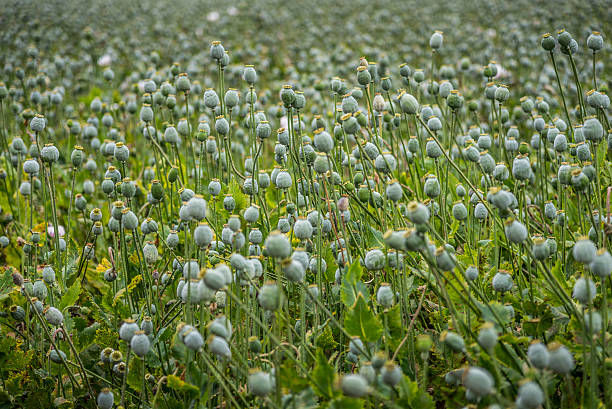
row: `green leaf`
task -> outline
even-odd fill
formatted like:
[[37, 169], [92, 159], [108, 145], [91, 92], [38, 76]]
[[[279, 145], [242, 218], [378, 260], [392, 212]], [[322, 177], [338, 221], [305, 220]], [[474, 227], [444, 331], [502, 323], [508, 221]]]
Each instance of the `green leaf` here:
[[331, 353], [335, 349], [338, 344], [333, 337], [333, 333], [329, 325], [325, 325], [323, 331], [319, 333], [315, 341], [316, 347], [320, 348], [325, 351]]
[[242, 209], [246, 208], [247, 201], [246, 196], [242, 191], [240, 186], [235, 179], [230, 182], [228, 189], [228, 193], [232, 195], [236, 203], [236, 206], [234, 210], [234, 214], [238, 214]]
[[79, 296], [81, 290], [80, 281], [77, 280], [63, 295], [61, 298], [60, 303], [59, 309], [63, 311], [66, 307], [74, 305], [77, 300], [78, 300]]
[[342, 279], [341, 294], [341, 298], [346, 307], [350, 307], [354, 305], [360, 293], [365, 298], [369, 298], [369, 293], [365, 284], [361, 280], [363, 270], [361, 265], [357, 262], [353, 262], [350, 266], [347, 272]]
[[368, 244], [369, 242], [369, 247], [384, 247], [384, 243], [383, 236], [382, 232], [376, 229], [371, 226], [367, 226], [369, 227], [369, 237]]
[[368, 306], [362, 294], [358, 294], [357, 299], [353, 307], [348, 310], [344, 322], [345, 328], [350, 335], [359, 336], [362, 341], [367, 342], [376, 342], [380, 337], [383, 330], [382, 325], [374, 313]]
[[402, 407], [406, 407], [414, 409], [427, 409], [434, 408], [433, 400], [427, 392], [419, 388], [417, 383], [412, 381], [405, 375], [399, 385], [399, 392], [400, 398], [398, 401]]
[[322, 349], [317, 349], [316, 358], [316, 364], [312, 373], [312, 378], [314, 382], [314, 390], [316, 394], [322, 397], [329, 398], [333, 397], [334, 395], [333, 387], [336, 374], [332, 365], [330, 365]]
[[281, 386], [288, 389], [293, 393], [298, 392], [308, 387], [308, 379], [299, 376], [295, 366], [295, 363], [289, 360], [287, 360], [281, 365], [280, 370], [280, 378]]
[[143, 360], [139, 359], [133, 357], [130, 361], [129, 365], [129, 369], [127, 377], [127, 384], [135, 390], [139, 392], [142, 390], [142, 380]]
[[182, 380], [177, 376], [173, 375], [168, 375], [167, 380], [167, 386], [172, 389], [178, 392], [184, 392], [188, 394], [196, 394], [200, 391], [197, 387], [189, 383], [187, 383]]
[[362, 409], [364, 406], [364, 401], [360, 399], [347, 397], [339, 397], [330, 402], [329, 409]]

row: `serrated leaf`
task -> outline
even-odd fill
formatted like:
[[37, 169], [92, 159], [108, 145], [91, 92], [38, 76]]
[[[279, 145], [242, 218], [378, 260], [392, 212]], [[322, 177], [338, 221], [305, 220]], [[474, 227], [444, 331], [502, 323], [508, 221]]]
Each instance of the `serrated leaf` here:
[[313, 386], [316, 394], [322, 397], [329, 398], [334, 396], [333, 386], [336, 374], [333, 366], [329, 364], [325, 355], [321, 349], [317, 349], [316, 358], [316, 364], [313, 370], [312, 375], [315, 384]]
[[427, 409], [434, 408], [433, 400], [427, 392], [419, 388], [417, 383], [412, 381], [408, 377], [404, 375], [399, 385], [399, 392], [400, 398], [398, 403], [402, 404], [402, 407], [406, 407], [414, 409]]
[[167, 385], [169, 388], [182, 393], [192, 394], [194, 395], [198, 393], [199, 389], [195, 386], [182, 380], [178, 376], [172, 375], [168, 375], [167, 380]]
[[362, 294], [358, 294], [355, 304], [347, 311], [344, 323], [345, 328], [348, 333], [353, 336], [359, 336], [362, 341], [367, 342], [376, 342], [380, 337], [383, 330], [382, 325], [374, 313], [368, 306]]
[[81, 285], [79, 280], [76, 280], [72, 286], [65, 292], [61, 298], [60, 302], [59, 309], [62, 310], [67, 307], [74, 305], [77, 300], [78, 300], [81, 289]]
[[369, 293], [365, 284], [361, 281], [363, 270], [361, 266], [358, 262], [354, 262], [349, 268], [347, 272], [342, 279], [341, 298], [346, 307], [350, 307], [354, 305], [357, 299], [357, 297], [360, 293], [364, 298], [369, 298]]

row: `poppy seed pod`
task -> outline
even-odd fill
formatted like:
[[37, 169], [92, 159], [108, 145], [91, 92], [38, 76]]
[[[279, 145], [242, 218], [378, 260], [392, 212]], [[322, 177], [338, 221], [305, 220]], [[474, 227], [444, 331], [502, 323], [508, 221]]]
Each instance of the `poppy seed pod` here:
[[603, 139], [604, 131], [603, 127], [599, 120], [593, 116], [586, 119], [582, 128], [582, 131], [585, 138], [587, 140], [599, 143]]
[[429, 138], [427, 139], [426, 148], [426, 152], [427, 156], [434, 159], [440, 157], [443, 153], [440, 147], [437, 143], [433, 138]]
[[45, 128], [46, 124], [46, 121], [44, 116], [40, 114], [36, 114], [35, 116], [31, 118], [30, 123], [30, 129], [36, 133], [42, 132]]
[[600, 32], [594, 31], [588, 36], [587, 41], [587, 47], [593, 51], [594, 53], [602, 49], [603, 47], [603, 38]]
[[479, 397], [483, 397], [493, 392], [494, 386], [495, 386], [494, 379], [486, 369], [478, 367], [470, 367], [465, 369], [462, 375], [462, 380], [463, 386]]
[[150, 123], [152, 122], [154, 118], [154, 114], [150, 104], [144, 104], [141, 108], [139, 116], [140, 116], [140, 120], [146, 123]]
[[384, 268], [386, 259], [384, 254], [381, 250], [375, 249], [367, 252], [365, 258], [364, 262], [365, 266], [368, 270], [372, 270], [375, 271], [380, 270]]
[[465, 270], [464, 274], [465, 278], [470, 281], [473, 281], [477, 279], [479, 274], [478, 269], [474, 266], [470, 266]]
[[357, 81], [360, 85], [365, 87], [366, 86], [371, 82], [372, 82], [372, 76], [369, 70], [367, 68], [369, 67], [361, 65], [357, 67]]
[[426, 180], [423, 187], [424, 192], [428, 197], [433, 198], [437, 197], [441, 194], [441, 189], [440, 184], [437, 178], [437, 177], [430, 175]]
[[257, 75], [256, 71], [252, 65], [245, 65], [242, 75], [243, 80], [252, 86], [253, 85], [257, 82]]
[[142, 358], [149, 352], [150, 348], [150, 341], [148, 337], [143, 330], [138, 330], [140, 331], [135, 331], [133, 336], [130, 341], [130, 346], [136, 355]]
[[494, 96], [497, 101], [501, 103], [503, 103], [509, 98], [510, 94], [508, 88], [504, 85], [500, 85], [500, 86], [496, 88]]
[[544, 260], [550, 255], [549, 250], [550, 250], [547, 244], [545, 239], [540, 237], [534, 239], [533, 242], [532, 251], [533, 255], [536, 260]]
[[110, 388], [103, 388], [99, 394], [98, 395], [97, 400], [97, 404], [100, 409], [112, 409], [112, 408], [114, 404], [114, 396]]
[[285, 84], [282, 88], [280, 92], [280, 98], [285, 108], [288, 108], [293, 107], [292, 106], [295, 101], [295, 93], [291, 85]]
[[552, 343], [548, 345], [548, 349], [550, 358], [548, 367], [554, 372], [560, 374], [566, 374], [573, 370], [575, 366], [574, 358], [569, 350], [564, 346], [556, 342], [552, 342]]
[[302, 240], [311, 239], [313, 232], [313, 227], [308, 220], [302, 218], [297, 220], [293, 226], [294, 234], [298, 239]]
[[490, 352], [494, 349], [498, 339], [498, 334], [493, 323], [487, 321], [481, 328], [478, 335], [478, 343], [485, 349]]
[[229, 131], [229, 124], [227, 120], [222, 114], [221, 116], [217, 116], [215, 119], [215, 129], [218, 134], [222, 135], [226, 135]]
[[410, 94], [404, 92], [400, 97], [400, 107], [404, 113], [412, 115], [417, 113], [419, 108], [419, 104], [416, 98]]
[[592, 273], [603, 279], [611, 275], [612, 270], [612, 257], [605, 247], [597, 251], [589, 266]]
[[434, 254], [436, 261], [437, 267], [444, 271], [451, 272], [455, 267], [455, 262], [452, 257], [449, 253], [444, 246], [440, 246], [435, 250]]
[[569, 47], [571, 42], [573, 39], [572, 35], [567, 31], [564, 29], [562, 29], [557, 32], [557, 40], [562, 47]]
[[40, 167], [39, 163], [35, 160], [31, 159], [27, 159], [24, 163], [23, 166], [23, 170], [26, 174], [31, 175], [35, 175], [39, 173]]
[[576, 281], [573, 288], [572, 297], [579, 301], [581, 303], [586, 305], [587, 304], [594, 299], [597, 294], [595, 283], [591, 279], [582, 277]]
[[384, 365], [381, 370], [381, 377], [383, 382], [387, 385], [392, 387], [396, 385], [401, 381], [402, 377], [402, 371], [400, 367], [391, 361], [387, 361]]
[[353, 398], [361, 398], [365, 396], [368, 392], [368, 383], [366, 379], [362, 375], [358, 374], [348, 374], [343, 376], [341, 383], [342, 392], [346, 396]]
[[456, 352], [461, 352], [465, 350], [465, 343], [462, 337], [454, 332], [448, 331], [443, 331], [440, 336], [440, 340], [447, 346], [452, 350]]
[[539, 385], [533, 381], [529, 381], [522, 384], [519, 389], [517, 398], [515, 402], [518, 408], [533, 409], [540, 407], [544, 402], [544, 395]]
[[214, 60], [220, 61], [223, 57], [225, 53], [225, 50], [220, 41], [213, 41], [211, 44], [210, 50], [210, 54], [211, 58], [216, 59]]
[[441, 31], [436, 31], [431, 35], [430, 39], [429, 44], [431, 48], [435, 51], [439, 50], [442, 46], [443, 42], [443, 32]]
[[555, 48], [556, 44], [556, 39], [549, 34], [551, 33], [547, 33], [542, 36], [541, 45], [543, 49], [547, 51], [551, 51]]
[[513, 243], [519, 244], [524, 241], [527, 237], [527, 230], [525, 226], [517, 220], [513, 219], [508, 219], [505, 223], [505, 233], [509, 241]]
[[594, 243], [586, 236], [580, 236], [577, 240], [573, 247], [572, 252], [574, 259], [579, 262], [585, 264], [591, 263], [594, 259], [597, 253], [597, 249]]
[[274, 382], [270, 374], [262, 371], [258, 368], [254, 368], [249, 371], [249, 375], [247, 381], [247, 385], [250, 392], [256, 396], [263, 397], [269, 394], [273, 390]]
[[539, 369], [544, 369], [548, 366], [550, 357], [549, 352], [546, 346], [539, 342], [533, 342], [529, 347], [527, 351], [527, 356], [529, 360], [533, 366]]
[[182, 340], [186, 347], [193, 351], [197, 351], [203, 346], [204, 342], [202, 335], [198, 331], [191, 328], [186, 331], [183, 335]]
[[319, 152], [327, 153], [331, 152], [334, 147], [334, 141], [330, 134], [323, 129], [324, 128], [320, 128], [314, 131], [314, 141], [313, 139], [315, 149]]
[[135, 332], [139, 330], [139, 326], [134, 320], [130, 319], [125, 319], [119, 330], [119, 336], [122, 340], [126, 342], [130, 342], [135, 333]]
[[177, 78], [176, 83], [176, 87], [177, 91], [185, 93], [189, 92], [191, 88], [191, 83], [186, 73], [180, 73]]
[[154, 243], [149, 241], [144, 245], [143, 250], [143, 255], [145, 260], [149, 265], [154, 264], [157, 260], [159, 256], [159, 254], [157, 248]]
[[394, 305], [395, 301], [395, 295], [391, 287], [388, 283], [381, 283], [376, 296], [377, 303], [385, 308], [390, 308]]
[[454, 218], [460, 221], [466, 220], [468, 216], [468, 211], [465, 205], [462, 202], [458, 202], [453, 205], [452, 209], [452, 213]]
[[421, 203], [413, 201], [408, 204], [408, 217], [410, 221], [417, 225], [425, 224], [429, 221], [430, 215], [429, 209]]
[[281, 294], [280, 290], [275, 282], [268, 282], [261, 286], [257, 299], [260, 305], [264, 310], [269, 311], [273, 311], [277, 310], [280, 306], [281, 300]]
[[504, 293], [511, 290], [514, 284], [511, 276], [508, 272], [504, 271], [498, 271], [494, 276], [492, 282], [492, 286], [495, 291]]
[[49, 353], [49, 359], [53, 362], [58, 364], [64, 362], [65, 362], [66, 358], [67, 358], [65, 353], [64, 352], [60, 350], [52, 349]]
[[60, 326], [63, 322], [64, 318], [62, 312], [58, 309], [54, 307], [49, 307], [45, 312], [45, 317], [46, 321], [50, 324], [54, 326]]
[[42, 160], [48, 163], [54, 163], [58, 161], [59, 159], [59, 150], [52, 144], [46, 144], [42, 149], [40, 155], [42, 159]]

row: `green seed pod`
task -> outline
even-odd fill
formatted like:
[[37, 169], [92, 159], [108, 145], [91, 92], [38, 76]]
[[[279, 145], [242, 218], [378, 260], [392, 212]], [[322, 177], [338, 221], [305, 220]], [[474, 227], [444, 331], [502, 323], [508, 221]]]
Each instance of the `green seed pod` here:
[[20, 306], [16, 305], [12, 305], [9, 309], [10, 314], [13, 319], [20, 322], [24, 321], [25, 319], [26, 314], [24, 309]]
[[63, 351], [54, 349], [52, 349], [49, 353], [49, 359], [53, 362], [59, 364], [66, 361], [66, 355]]
[[163, 187], [159, 180], [156, 179], [152, 181], [151, 188], [151, 194], [153, 198], [159, 201], [160, 201], [164, 198], [165, 194], [164, 188]]
[[577, 240], [573, 247], [572, 252], [574, 259], [579, 262], [585, 264], [591, 263], [594, 259], [597, 253], [597, 249], [594, 243], [585, 236], [580, 236]]
[[576, 282], [573, 289], [572, 296], [581, 303], [586, 305], [587, 304], [594, 299], [597, 294], [596, 286], [592, 280], [588, 278], [580, 277]]
[[514, 285], [511, 275], [507, 271], [499, 270], [494, 276], [492, 282], [492, 286], [495, 291], [504, 293], [511, 290]]
[[30, 128], [33, 132], [37, 133], [42, 132], [45, 128], [46, 124], [46, 120], [44, 116], [40, 114], [36, 114], [31, 118], [30, 123]]
[[114, 404], [114, 396], [110, 388], [103, 388], [99, 394], [98, 395], [97, 400], [97, 404], [100, 409], [112, 409], [112, 408]]
[[536, 260], [544, 260], [550, 255], [549, 251], [549, 247], [544, 239], [540, 237], [534, 239], [533, 242], [532, 252]]
[[550, 357], [549, 363], [548, 367], [554, 372], [560, 374], [566, 374], [573, 370], [575, 366], [574, 358], [569, 350], [564, 346], [556, 342], [553, 342], [548, 345], [548, 349]]
[[400, 97], [400, 106], [403, 112], [407, 114], [412, 115], [417, 113], [419, 108], [419, 104], [416, 98], [410, 94], [406, 93], [402, 93]]
[[450, 349], [456, 352], [461, 352], [465, 350], [465, 344], [463, 338], [459, 335], [453, 332], [447, 331], [443, 331], [440, 336], [440, 340], [446, 344]]
[[45, 318], [48, 323], [54, 326], [60, 326], [63, 322], [64, 319], [63, 315], [61, 311], [54, 307], [49, 307], [45, 312]]
[[385, 308], [390, 308], [394, 305], [395, 301], [395, 295], [393, 291], [388, 283], [381, 283], [381, 284], [377, 292], [376, 299], [378, 304]]
[[551, 33], [547, 33], [542, 36], [541, 45], [543, 49], [547, 51], [551, 51], [555, 48], [556, 44], [556, 39], [549, 34]]
[[261, 397], [265, 397], [272, 392], [274, 383], [269, 373], [264, 372], [257, 368], [252, 368], [249, 372], [247, 383], [248, 389], [253, 395]]
[[489, 322], [485, 322], [487, 323], [483, 324], [479, 332], [478, 338], [478, 342], [483, 348], [489, 352], [493, 351], [497, 342], [498, 338], [498, 334], [493, 323]]
[[545, 345], [537, 341], [530, 345], [528, 349], [527, 354], [529, 360], [533, 366], [539, 369], [544, 369], [548, 366], [550, 358], [549, 352]]
[[592, 273], [603, 279], [611, 275], [612, 270], [612, 257], [608, 251], [604, 248], [597, 250], [597, 251], [594, 257], [590, 263], [589, 268]]
[[47, 144], [42, 148], [40, 156], [42, 160], [48, 163], [52, 164], [58, 161], [59, 159], [59, 150], [52, 144]]
[[431, 48], [435, 51], [439, 50], [442, 46], [443, 42], [443, 32], [441, 31], [435, 31], [430, 38], [429, 44]]
[[381, 373], [382, 382], [389, 386], [393, 387], [401, 381], [402, 377], [402, 371], [400, 367], [391, 361], [387, 361], [382, 368]]
[[369, 389], [367, 380], [362, 375], [358, 374], [348, 374], [343, 376], [341, 383], [342, 392], [346, 396], [353, 398], [361, 398], [367, 395]]
[[537, 383], [532, 381], [529, 381], [522, 384], [519, 389], [517, 398], [515, 404], [520, 408], [531, 409], [535, 409], [540, 407], [544, 402], [544, 395], [540, 387]]
[[493, 392], [495, 384], [494, 379], [486, 369], [478, 367], [469, 367], [464, 370], [462, 377], [462, 382], [465, 387], [479, 397], [483, 397]]
[[593, 53], [594, 53], [602, 49], [603, 47], [604, 41], [603, 43], [603, 38], [600, 32], [594, 31], [588, 36], [587, 41], [587, 47], [593, 51]]
[[138, 324], [132, 319], [125, 319], [119, 330], [119, 336], [122, 340], [126, 342], [130, 342], [135, 333], [139, 328]]
[[258, 354], [260, 353], [262, 349], [262, 345], [260, 340], [255, 336], [251, 336], [250, 338], [249, 336], [248, 342], [249, 350], [253, 353]]
[[138, 330], [140, 331], [135, 331], [133, 336], [130, 341], [130, 346], [134, 353], [138, 356], [142, 358], [149, 352], [150, 348], [150, 341], [148, 337], [143, 330]]
[[277, 310], [280, 306], [281, 300], [281, 293], [278, 286], [275, 282], [268, 282], [261, 286], [257, 299], [260, 305], [264, 310], [269, 311], [273, 311]]

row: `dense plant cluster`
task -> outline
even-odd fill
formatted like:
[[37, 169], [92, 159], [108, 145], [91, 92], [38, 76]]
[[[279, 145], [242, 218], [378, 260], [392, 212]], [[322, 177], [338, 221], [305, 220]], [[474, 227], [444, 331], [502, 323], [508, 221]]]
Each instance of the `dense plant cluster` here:
[[612, 16], [604, 0], [581, 7], [570, 2], [542, 8], [527, 1], [444, 2], [356, 1], [345, 4], [261, 0], [220, 5], [209, 1], [52, 1], [3, 4], [0, 88], [0, 407], [116, 408], [509, 408], [598, 408], [612, 403], [610, 317], [612, 158], [612, 128], [609, 121], [610, 45], [605, 31]]

